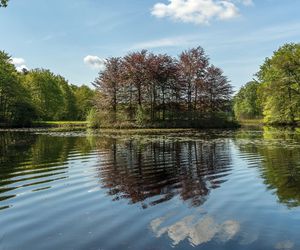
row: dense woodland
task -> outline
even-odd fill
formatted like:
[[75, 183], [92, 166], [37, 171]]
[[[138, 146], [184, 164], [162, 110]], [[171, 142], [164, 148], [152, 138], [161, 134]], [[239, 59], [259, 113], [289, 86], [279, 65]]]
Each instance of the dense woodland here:
[[156, 55], [145, 50], [138, 52], [132, 52], [121, 58], [108, 58], [105, 63], [105, 70], [99, 73], [99, 76], [94, 83], [101, 97], [96, 99], [96, 107], [95, 120], [100, 122], [99, 126], [109, 126], [112, 124], [118, 124], [131, 126], [190, 127], [196, 127], [226, 125], [230, 111], [232, 87], [221, 69], [210, 64], [209, 59], [202, 48], [198, 47], [183, 52], [176, 58], [163, 54]]
[[56, 75], [48, 70], [42, 69], [36, 69], [29, 71], [18, 72], [13, 64], [9, 55], [0, 51], [0, 126], [28, 126], [34, 121], [72, 120], [85, 120], [88, 113], [92, 106], [92, 101], [95, 94], [93, 90], [84, 85], [80, 87], [69, 84], [67, 80], [61, 76]]
[[272, 58], [267, 58], [257, 74], [256, 73], [257, 80], [247, 83], [237, 94], [234, 99], [234, 110], [237, 118], [241, 119], [264, 118], [264, 122], [270, 124], [295, 124], [299, 121], [300, 115], [300, 43], [292, 43], [290, 44], [286, 44], [273, 53]]

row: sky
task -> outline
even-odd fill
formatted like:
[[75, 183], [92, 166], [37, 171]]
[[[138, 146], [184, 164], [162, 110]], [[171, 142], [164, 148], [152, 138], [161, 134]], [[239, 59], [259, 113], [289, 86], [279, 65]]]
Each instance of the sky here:
[[157, 53], [167, 53], [173, 56], [178, 56], [181, 51], [198, 46], [202, 46], [210, 57], [211, 63], [223, 69], [224, 73], [229, 79], [236, 90], [252, 79], [266, 57], [270, 57], [275, 50], [285, 43], [300, 41], [300, 0], [295, 0], [10, 0], [8, 8], [0, 8], [0, 50], [4, 50], [12, 56], [13, 62], [19, 70], [24, 67], [29, 69], [38, 68], [46, 68], [65, 77], [70, 83], [79, 85], [84, 84], [90, 85], [97, 76], [99, 71], [103, 69], [103, 62], [105, 58], [115, 56], [122, 56], [129, 52], [144, 49]]

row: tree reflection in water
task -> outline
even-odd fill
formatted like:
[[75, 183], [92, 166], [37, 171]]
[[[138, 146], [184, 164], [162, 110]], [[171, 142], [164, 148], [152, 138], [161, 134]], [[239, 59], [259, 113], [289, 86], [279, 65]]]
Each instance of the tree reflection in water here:
[[186, 141], [158, 140], [144, 142], [140, 140], [133, 140], [123, 141], [116, 139], [99, 140], [98, 146], [101, 152], [106, 148], [106, 153], [101, 155], [101, 170], [99, 173], [101, 177], [103, 187], [108, 189], [108, 194], [113, 196], [114, 201], [123, 198], [130, 200], [130, 203], [142, 203], [143, 208], [161, 203], [171, 199], [175, 196], [180, 195], [181, 199], [190, 202], [192, 206], [199, 206], [204, 203], [211, 189], [217, 188], [225, 181], [231, 167], [231, 161], [228, 140], [218, 140], [204, 141], [200, 140]]
[[[280, 203], [282, 203], [290, 207], [296, 207], [300, 205], [300, 135], [299, 130], [295, 130], [284, 128], [278, 128], [264, 127], [262, 132], [254, 138], [249, 136], [247, 132], [243, 131], [237, 132], [235, 142], [241, 152], [245, 155], [247, 160], [261, 167], [261, 175], [268, 189], [275, 191]], [[261, 156], [260, 163], [257, 162], [257, 158], [251, 156]]]

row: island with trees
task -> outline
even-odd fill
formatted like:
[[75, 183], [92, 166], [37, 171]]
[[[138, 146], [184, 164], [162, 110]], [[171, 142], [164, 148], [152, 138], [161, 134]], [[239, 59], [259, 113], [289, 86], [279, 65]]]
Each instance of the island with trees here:
[[145, 127], [178, 127], [182, 128], [189, 127], [195, 128], [208, 127], [224, 127], [233, 126], [231, 111], [232, 86], [221, 69], [210, 64], [208, 56], [205, 53], [203, 48], [198, 47], [182, 52], [177, 59], [165, 54], [156, 55], [145, 50], [138, 52], [132, 52], [121, 58], [108, 58], [105, 63], [105, 70], [99, 73], [99, 77], [95, 80], [94, 84], [100, 96], [96, 99], [95, 106], [96, 110], [91, 120], [95, 119], [94, 126]]

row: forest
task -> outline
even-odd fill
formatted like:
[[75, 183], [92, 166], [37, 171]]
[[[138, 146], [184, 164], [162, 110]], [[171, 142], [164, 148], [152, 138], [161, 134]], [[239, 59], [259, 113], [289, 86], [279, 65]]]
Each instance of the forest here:
[[129, 53], [121, 58], [114, 57], [106, 59], [105, 64], [105, 70], [100, 72], [98, 78], [93, 82], [100, 96], [96, 100], [95, 104], [96, 112], [89, 119], [94, 121], [94, 126], [108, 126], [133, 127], [137, 126], [158, 127], [207, 127], [232, 126], [231, 113], [232, 86], [227, 78], [221, 69], [211, 64], [203, 48], [199, 47], [182, 52], [177, 59], [166, 54], [153, 54], [145, 50]]
[[248, 83], [240, 89], [234, 98], [234, 111], [236, 116], [239, 120], [244, 119], [263, 119], [263, 122], [267, 124], [280, 125], [297, 125], [300, 118], [300, 43], [290, 43], [284, 45], [274, 52], [271, 58], [266, 58], [260, 69], [256, 75], [256, 79]]
[[93, 103], [92, 101], [95, 94], [95, 91], [84, 85], [80, 87], [69, 84], [65, 78], [59, 75], [56, 75], [50, 71], [45, 69], [34, 69], [29, 71], [25, 70], [18, 72], [12, 62], [11, 57], [6, 53], [0, 50], [0, 126], [15, 126], [22, 127], [31, 125], [33, 121], [76, 120], [85, 120], [88, 113], [92, 107]]
[[235, 117], [239, 121], [247, 119], [262, 119], [265, 124], [296, 125], [300, 118], [300, 43], [289, 43], [279, 48], [270, 58], [266, 58], [253, 80], [245, 85], [233, 96], [233, 90], [230, 82], [221, 69], [211, 64], [208, 56], [202, 47], [194, 48], [184, 51], [176, 58], [166, 54], [155, 54], [145, 50], [129, 53], [122, 57], [113, 57], [105, 59], [105, 69], [101, 71], [93, 83], [94, 90], [85, 85], [77, 86], [69, 83], [64, 77], [57, 75], [46, 69], [38, 69], [18, 71], [14, 65], [10, 56], [5, 51], [0, 51], [0, 126], [29, 126], [36, 121], [83, 121], [88, 120], [90, 126], [95, 128], [100, 127], [130, 128], [145, 127], [215, 128], [231, 127], [236, 125]]

